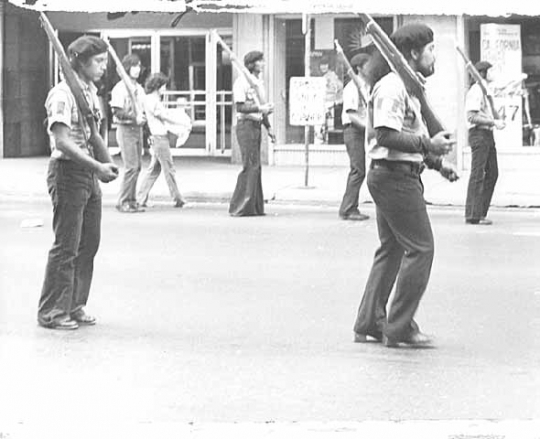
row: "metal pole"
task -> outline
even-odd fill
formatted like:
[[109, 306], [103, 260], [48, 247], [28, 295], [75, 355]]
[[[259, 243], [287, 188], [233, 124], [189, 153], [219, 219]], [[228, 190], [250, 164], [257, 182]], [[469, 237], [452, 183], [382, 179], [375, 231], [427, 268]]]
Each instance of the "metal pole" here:
[[[310, 77], [310, 63], [311, 41], [311, 28], [310, 24], [311, 20], [308, 14], [303, 14], [302, 19], [303, 31], [305, 38], [305, 54], [304, 58], [305, 72], [305, 77]], [[309, 144], [310, 126], [305, 124], [304, 134], [305, 142], [305, 180], [304, 182], [306, 188], [309, 184]]]
[[225, 151], [226, 143], [226, 135], [225, 131], [226, 127], [225, 114], [225, 103], [226, 105], [225, 99], [225, 95], [223, 91], [221, 91], [219, 95], [220, 99], [219, 98], [220, 106], [220, 127], [221, 151], [222, 155]]

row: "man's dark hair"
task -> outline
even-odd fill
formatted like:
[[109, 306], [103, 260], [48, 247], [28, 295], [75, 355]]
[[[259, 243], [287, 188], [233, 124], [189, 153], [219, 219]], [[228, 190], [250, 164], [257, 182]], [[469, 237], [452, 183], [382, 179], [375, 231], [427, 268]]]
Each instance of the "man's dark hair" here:
[[425, 46], [433, 41], [434, 37], [432, 29], [428, 26], [422, 23], [411, 23], [403, 26], [394, 31], [390, 37], [392, 41], [398, 49], [405, 57], [407, 59], [411, 59], [411, 51], [414, 50], [420, 51]]
[[153, 92], [159, 89], [164, 85], [165, 85], [169, 82], [169, 78], [161, 72], [152, 74], [146, 81], [145, 84], [145, 92], [148, 94]]
[[256, 62], [261, 60], [264, 58], [264, 54], [260, 51], [255, 50], [247, 53], [244, 57], [244, 65], [251, 73], [254, 68], [254, 66]]
[[139, 65], [141, 62], [140, 57], [136, 54], [127, 54], [127, 55], [123, 57], [122, 62], [123, 67], [129, 75], [129, 69], [130, 71], [131, 67]]
[[78, 38], [68, 46], [67, 54], [70, 60], [71, 65], [74, 70], [77, 70], [88, 62], [91, 57], [99, 54], [106, 53], [108, 49], [107, 44], [99, 37], [85, 35]]

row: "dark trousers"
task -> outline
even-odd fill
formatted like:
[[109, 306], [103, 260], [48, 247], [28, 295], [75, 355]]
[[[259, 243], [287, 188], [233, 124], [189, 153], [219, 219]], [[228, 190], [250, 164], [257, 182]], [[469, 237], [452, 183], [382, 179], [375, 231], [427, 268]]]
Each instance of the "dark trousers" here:
[[492, 131], [474, 128], [469, 130], [469, 143], [471, 147], [471, 169], [467, 192], [465, 214], [466, 220], [478, 220], [487, 216], [498, 175], [498, 165], [496, 148]]
[[366, 173], [365, 164], [365, 148], [364, 144], [365, 138], [365, 130], [361, 130], [349, 124], [344, 130], [344, 139], [350, 161], [350, 171], [348, 176], [346, 188], [339, 211], [339, 216], [345, 216], [359, 212], [358, 206], [359, 202], [359, 194], [361, 186], [365, 178]]
[[261, 159], [260, 155], [261, 139], [261, 122], [246, 119], [237, 121], [236, 132], [242, 158], [243, 168], [238, 176], [237, 183], [230, 202], [229, 211], [230, 215], [235, 216], [245, 216], [264, 215], [264, 203], [261, 174]]
[[[434, 253], [434, 244], [432, 231], [423, 196], [423, 186], [418, 173], [410, 171], [375, 168], [369, 171], [367, 179], [368, 188], [376, 205], [376, 214], [380, 246], [376, 251], [372, 268], [367, 282], [354, 327], [354, 331], [361, 334], [379, 335], [382, 333], [396, 341], [403, 341], [419, 330], [413, 319], [429, 280]], [[395, 283], [395, 294], [387, 314], [387, 303]]]
[[42, 324], [48, 324], [55, 320], [66, 317], [82, 308], [87, 303], [93, 274], [94, 258], [98, 250], [100, 239], [101, 213], [101, 192], [98, 180], [95, 174], [72, 161], [51, 159], [47, 177], [48, 190], [51, 197], [53, 208], [53, 229], [55, 237], [53, 245], [49, 252], [42, 292], [39, 302], [38, 319]]

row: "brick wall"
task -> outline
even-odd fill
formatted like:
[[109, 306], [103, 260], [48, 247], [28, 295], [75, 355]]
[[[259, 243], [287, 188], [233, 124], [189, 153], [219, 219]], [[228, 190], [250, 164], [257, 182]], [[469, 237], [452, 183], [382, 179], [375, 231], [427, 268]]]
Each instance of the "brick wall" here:
[[48, 46], [46, 36], [40, 25], [37, 13], [17, 8], [7, 2], [6, 7], [4, 45], [3, 49], [4, 63], [3, 77], [4, 97], [3, 107], [4, 119], [4, 157], [17, 157], [41, 155], [48, 153], [47, 137], [43, 126], [43, 121], [46, 115], [43, 106], [48, 89]]

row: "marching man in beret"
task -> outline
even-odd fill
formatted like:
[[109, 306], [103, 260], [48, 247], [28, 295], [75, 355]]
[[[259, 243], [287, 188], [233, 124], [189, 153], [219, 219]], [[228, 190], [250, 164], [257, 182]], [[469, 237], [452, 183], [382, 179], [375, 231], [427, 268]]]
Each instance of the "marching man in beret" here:
[[[467, 120], [469, 127], [468, 136], [471, 149], [471, 170], [468, 184], [465, 213], [465, 220], [467, 224], [482, 225], [491, 225], [492, 221], [486, 218], [490, 205], [498, 175], [498, 166], [497, 153], [494, 140], [493, 129], [502, 129], [506, 126], [502, 119], [496, 119], [478, 83], [474, 83], [467, 92], [466, 103]], [[493, 73], [492, 64], [486, 61], [480, 61], [474, 66], [485, 81], [487, 86], [493, 81]]]
[[268, 116], [273, 110], [275, 106], [271, 103], [260, 103], [258, 97], [263, 95], [264, 85], [260, 76], [264, 67], [264, 57], [261, 51], [251, 51], [244, 56], [244, 64], [257, 82], [258, 91], [254, 89], [243, 75], [239, 76], [233, 87], [233, 98], [236, 105], [237, 117], [236, 134], [242, 159], [243, 167], [238, 177], [236, 186], [230, 202], [229, 211], [230, 216], [255, 216], [264, 215], [264, 202], [261, 175], [261, 124], [266, 127], [269, 137], [274, 141], [275, 139], [268, 120]]
[[[64, 80], [50, 90], [45, 104], [48, 120], [47, 126], [51, 144], [51, 157], [48, 170], [47, 183], [53, 206], [53, 228], [55, 237], [53, 245], [49, 252], [44, 281], [38, 308], [38, 323], [45, 328], [65, 330], [75, 330], [81, 325], [92, 325], [96, 322], [95, 318], [87, 314], [84, 308], [87, 302], [92, 281], [94, 258], [99, 248], [102, 210], [99, 180], [106, 183], [118, 178], [118, 168], [113, 162], [104, 142], [99, 133], [93, 142], [89, 144], [90, 126], [81, 116], [74, 97], [68, 85]], [[95, 83], [102, 77], [107, 67], [107, 45], [103, 40], [92, 36], [81, 36], [68, 47], [68, 56], [87, 101], [97, 120], [102, 120]]]
[[[369, 96], [368, 85], [364, 84], [363, 90], [359, 91], [354, 81], [352, 79], [345, 87], [343, 91], [343, 109], [341, 117], [344, 129], [343, 136], [350, 162], [350, 170], [347, 181], [346, 189], [339, 210], [339, 215], [343, 220], [362, 221], [368, 219], [367, 215], [360, 213], [359, 208], [359, 197], [360, 189], [366, 175], [365, 162], [366, 119], [367, 113], [367, 108], [360, 96], [361, 91], [364, 96]], [[351, 67], [357, 72], [365, 70], [366, 64], [370, 60], [370, 55], [366, 53], [361, 53], [354, 56], [351, 60]]]
[[[414, 317], [429, 281], [434, 254], [434, 239], [423, 193], [423, 186], [420, 175], [425, 166], [438, 170], [443, 177], [453, 181], [456, 177], [455, 171], [451, 165], [443, 163], [442, 156], [449, 152], [455, 142], [447, 131], [442, 131], [431, 138], [423, 118], [419, 98], [409, 93], [400, 77], [396, 73], [377, 69], [373, 64], [372, 72], [377, 73], [369, 80], [373, 87], [368, 109], [368, 120], [371, 164], [367, 179], [367, 184], [376, 206], [376, 216], [380, 245], [376, 252], [354, 327], [355, 342], [382, 341], [386, 347], [426, 347], [432, 345], [432, 339], [419, 329]], [[402, 53], [412, 70], [426, 77], [434, 73], [435, 59], [433, 31], [423, 23], [411, 23], [399, 28], [391, 35], [391, 39], [398, 50]], [[395, 285], [395, 293], [387, 312], [387, 303]]]

